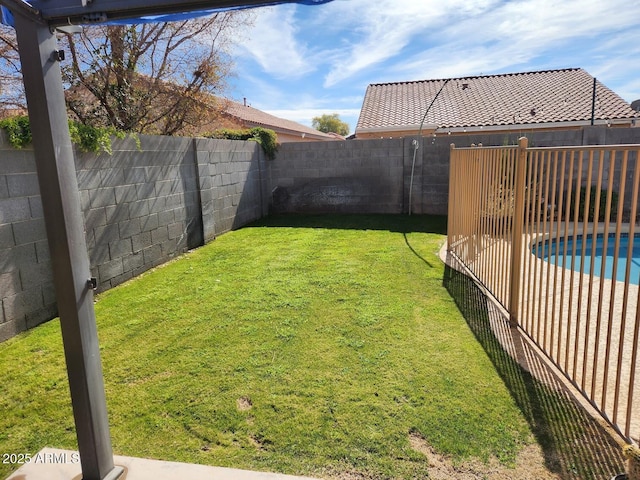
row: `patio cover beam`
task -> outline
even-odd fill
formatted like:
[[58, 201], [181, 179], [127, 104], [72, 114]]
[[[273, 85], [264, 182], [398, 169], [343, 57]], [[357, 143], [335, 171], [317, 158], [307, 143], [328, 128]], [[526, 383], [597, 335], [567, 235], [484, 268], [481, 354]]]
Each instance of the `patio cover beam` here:
[[88, 283], [90, 272], [73, 152], [68, 127], [68, 122], [59, 63], [57, 59], [57, 43], [55, 35], [47, 24], [36, 22], [31, 15], [15, 13], [15, 23], [31, 128], [34, 140], [34, 150], [52, 266], [79, 451], [84, 480], [101, 480], [118, 477], [123, 469], [114, 467], [93, 301], [93, 293]]

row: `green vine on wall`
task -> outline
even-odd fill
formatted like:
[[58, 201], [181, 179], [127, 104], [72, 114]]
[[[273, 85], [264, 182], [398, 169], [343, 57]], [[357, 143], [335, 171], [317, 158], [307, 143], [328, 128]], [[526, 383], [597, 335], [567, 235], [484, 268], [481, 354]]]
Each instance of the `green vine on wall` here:
[[123, 131], [119, 131], [112, 127], [95, 127], [89, 126], [73, 121], [69, 121], [69, 130], [72, 142], [85, 152], [90, 152], [97, 153], [104, 152], [110, 155], [113, 153], [112, 148], [112, 137], [123, 139], [126, 135]]
[[[88, 152], [99, 153], [104, 152], [110, 155], [113, 153], [112, 146], [112, 137], [123, 138], [127, 135], [125, 132], [119, 131], [112, 127], [93, 127], [69, 120], [69, 130], [72, 143], [76, 145], [84, 152]], [[28, 145], [32, 142], [32, 137], [28, 116], [19, 116], [5, 119], [0, 122], [0, 128], [4, 129], [7, 134], [9, 143], [16, 149], [21, 149]]]
[[3, 128], [7, 134], [9, 143], [15, 148], [19, 149], [31, 143], [32, 137], [29, 121], [27, 116], [19, 116], [3, 119], [0, 123], [0, 128]]
[[264, 152], [268, 159], [273, 160], [278, 148], [276, 131], [260, 127], [255, 127], [250, 129], [220, 129], [209, 135], [206, 137], [234, 140], [251, 141], [255, 141], [260, 144]]

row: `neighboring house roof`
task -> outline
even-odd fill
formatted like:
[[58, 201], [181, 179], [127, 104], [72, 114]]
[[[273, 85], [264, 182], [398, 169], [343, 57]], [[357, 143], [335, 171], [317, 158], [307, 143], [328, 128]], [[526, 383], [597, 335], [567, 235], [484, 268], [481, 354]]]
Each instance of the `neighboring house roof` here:
[[[569, 126], [576, 122], [591, 122], [594, 78], [582, 68], [456, 78], [450, 79], [424, 118], [424, 130], [440, 129], [457, 130], [467, 128], [489, 127], [506, 129], [515, 126], [530, 128], [556, 126]], [[411, 130], [417, 131], [429, 106], [446, 80], [430, 80], [377, 84], [368, 85], [355, 133]], [[600, 123], [630, 123], [633, 118], [640, 118], [627, 102], [597, 80], [594, 119]]]
[[[295, 122], [274, 116], [252, 107], [204, 92], [201, 92], [197, 98], [201, 108], [191, 111], [191, 117], [176, 134], [181, 135], [196, 135], [209, 134], [218, 129], [225, 128], [249, 128], [258, 126], [274, 130], [278, 136], [278, 142], [346, 140], [335, 134], [328, 134]], [[73, 98], [82, 106], [92, 106], [96, 104], [97, 100], [84, 85], [77, 85], [66, 90], [67, 98]], [[167, 82], [161, 81], [160, 86], [164, 87], [165, 96], [157, 95], [154, 100], [165, 106], [168, 98], [180, 95], [180, 86]], [[141, 89], [158, 87], [153, 85], [154, 79], [142, 74], [136, 74], [134, 78], [138, 82]]]
[[258, 126], [268, 128], [274, 130], [277, 134], [281, 134], [297, 136], [304, 138], [318, 140], [344, 140], [344, 137], [337, 136], [321, 132], [317, 130], [299, 123], [274, 116], [265, 112], [243, 104], [225, 99], [223, 109], [224, 113], [241, 121], [247, 126]]

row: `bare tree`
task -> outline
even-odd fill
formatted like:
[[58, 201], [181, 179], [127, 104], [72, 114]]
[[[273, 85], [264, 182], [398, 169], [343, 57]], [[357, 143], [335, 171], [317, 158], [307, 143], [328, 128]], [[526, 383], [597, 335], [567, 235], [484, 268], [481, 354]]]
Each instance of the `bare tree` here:
[[[132, 25], [98, 26], [85, 27], [81, 34], [60, 36], [61, 47], [69, 53], [63, 65], [63, 77], [67, 88], [66, 97], [70, 115], [85, 124], [95, 126], [112, 126], [120, 130], [132, 132], [169, 135], [196, 130], [199, 124], [215, 115], [216, 107], [214, 94], [222, 94], [232, 63], [225, 51], [232, 38], [250, 24], [253, 18], [251, 13], [235, 11], [219, 13], [208, 17], [168, 23], [145, 23]], [[8, 50], [15, 51], [15, 44], [0, 38]], [[0, 52], [6, 64], [11, 57]]]
[[26, 101], [22, 81], [20, 61], [17, 46], [17, 42], [14, 29], [4, 25], [0, 25], [0, 112], [26, 111]]

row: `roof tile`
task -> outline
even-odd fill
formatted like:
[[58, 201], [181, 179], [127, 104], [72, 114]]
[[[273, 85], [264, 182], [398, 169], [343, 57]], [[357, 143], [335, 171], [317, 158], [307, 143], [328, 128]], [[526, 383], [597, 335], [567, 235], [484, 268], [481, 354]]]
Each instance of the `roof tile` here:
[[243, 104], [229, 100], [225, 100], [224, 111], [229, 115], [249, 123], [260, 125], [267, 128], [283, 129], [315, 136], [335, 140], [335, 137], [299, 123], [274, 116], [265, 112]]
[[[594, 78], [583, 69], [567, 69], [456, 78], [450, 79], [424, 118], [424, 123], [428, 125], [437, 124], [440, 128], [549, 123], [590, 120]], [[356, 129], [416, 126], [420, 124], [430, 104], [446, 79], [376, 84], [370, 84], [367, 89]], [[596, 81], [595, 120], [638, 118], [638, 114], [619, 96], [600, 82]]]

